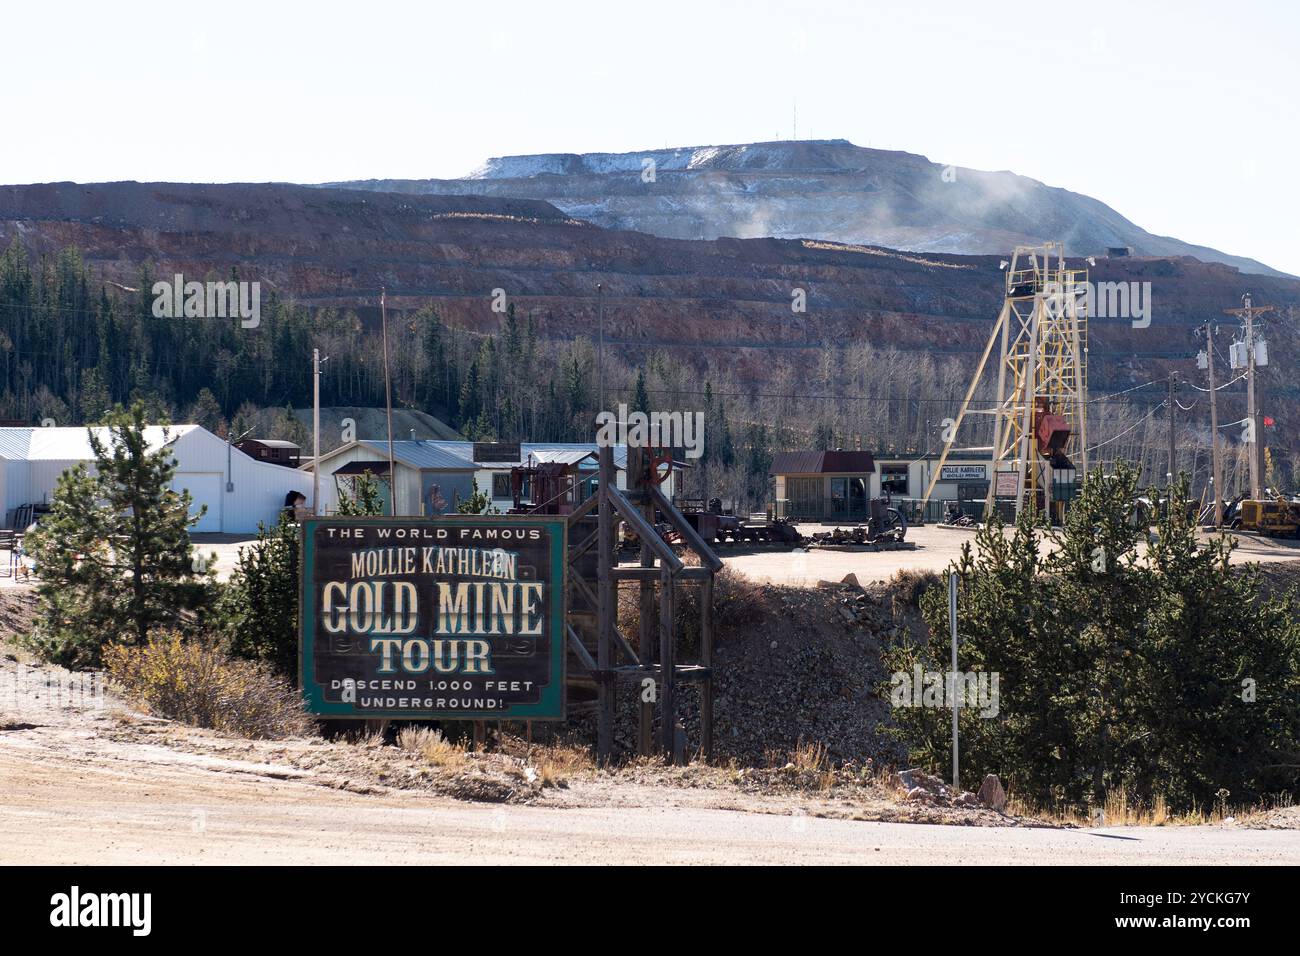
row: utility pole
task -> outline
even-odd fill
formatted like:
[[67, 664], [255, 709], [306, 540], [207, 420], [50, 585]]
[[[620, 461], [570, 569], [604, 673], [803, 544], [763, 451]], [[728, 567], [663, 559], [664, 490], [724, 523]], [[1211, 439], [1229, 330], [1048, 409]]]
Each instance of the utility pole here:
[[1221, 528], [1223, 517], [1223, 504], [1221, 490], [1221, 465], [1218, 432], [1217, 399], [1214, 366], [1214, 357], [1213, 332], [1211, 324], [1208, 320], [1205, 324], [1207, 364], [1211, 417], [1211, 444], [1212, 462], [1211, 489], [1214, 507], [1214, 525], [1216, 529]]
[[1168, 455], [1169, 464], [1167, 475], [1167, 488], [1171, 490], [1175, 479], [1176, 471], [1175, 415], [1176, 405], [1175, 393], [1176, 389], [1176, 372], [1171, 371], [1168, 377]]
[[1256, 440], [1255, 447], [1252, 452], [1256, 461], [1256, 467], [1262, 487], [1267, 478], [1266, 457], [1267, 444], [1265, 438], [1262, 408], [1262, 399], [1257, 394], [1254, 415], [1254, 436]]
[[243, 439], [256, 430], [255, 426], [246, 430], [238, 436], [233, 436], [229, 426], [227, 428], [227, 444], [226, 493], [233, 493], [235, 489], [232, 473], [231, 451], [232, 445]]
[[320, 450], [320, 362], [319, 349], [314, 347], [313, 352], [313, 484], [312, 513], [317, 516], [321, 515], [320, 503], [320, 474], [319, 470]]
[[1273, 306], [1253, 307], [1250, 292], [1242, 296], [1242, 309], [1225, 310], [1226, 314], [1233, 315], [1244, 319], [1245, 333], [1247, 392], [1247, 418], [1250, 423], [1249, 429], [1255, 446], [1251, 449], [1248, 457], [1250, 468], [1251, 498], [1258, 501], [1261, 497], [1261, 485], [1263, 474], [1262, 456], [1260, 452], [1263, 440], [1256, 402], [1255, 377], [1256, 359], [1254, 333], [1254, 317], [1272, 311]]
[[390, 516], [396, 516], [397, 493], [394, 461], [392, 411], [391, 384], [386, 314], [386, 290], [381, 289], [381, 320], [383, 344], [384, 375], [385, 379], [389, 469], [390, 501]]

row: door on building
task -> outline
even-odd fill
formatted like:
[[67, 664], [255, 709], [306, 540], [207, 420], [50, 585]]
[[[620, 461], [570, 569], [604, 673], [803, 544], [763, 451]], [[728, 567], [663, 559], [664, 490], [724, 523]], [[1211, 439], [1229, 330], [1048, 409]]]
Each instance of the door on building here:
[[222, 528], [221, 514], [222, 502], [223, 476], [219, 473], [177, 473], [172, 480], [172, 488], [178, 492], [187, 489], [191, 497], [190, 513], [192, 517], [197, 516], [204, 505], [208, 508], [196, 525], [191, 527], [191, 532], [220, 532]]
[[864, 520], [866, 516], [867, 498], [866, 484], [864, 479], [859, 477], [836, 477], [830, 479], [832, 514], [837, 520]]

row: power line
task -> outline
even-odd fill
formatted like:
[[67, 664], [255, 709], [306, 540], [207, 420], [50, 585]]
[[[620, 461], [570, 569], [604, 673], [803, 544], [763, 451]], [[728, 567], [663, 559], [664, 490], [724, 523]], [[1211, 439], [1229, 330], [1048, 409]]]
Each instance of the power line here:
[[[1231, 385], [1241, 381], [1247, 376], [1245, 372], [1236, 378], [1224, 384], [1215, 386], [1213, 390], [1216, 392], [1221, 391]], [[1212, 390], [1208, 388], [1202, 388], [1190, 382], [1187, 382], [1191, 387], [1206, 394]], [[1217, 348], [1215, 353], [1218, 354]], [[1219, 357], [1222, 361], [1222, 356]]]
[[[659, 389], [646, 389], [648, 394], [685, 395], [710, 395], [717, 397], [760, 399], [783, 399], [788, 400], [893, 403], [952, 406], [961, 402], [960, 398], [928, 398], [901, 396], [880, 396], [840, 394], [782, 393], [738, 391], [687, 389]], [[1114, 405], [1133, 408], [1133, 402], [1108, 401], [1106, 396], [1088, 403]], [[997, 407], [998, 402], [993, 399], [971, 400], [971, 406]], [[620, 390], [621, 394], [632, 391], [629, 387]]]
[[1087, 450], [1091, 452], [1130, 433], [1149, 419], [1154, 413], [1162, 408], [1166, 407], [1167, 402], [1163, 401], [1148, 411], [1145, 415], [1129, 428], [1107, 440], [1093, 446]]
[[1164, 380], [1153, 380], [1153, 381], [1141, 384], [1127, 389], [1094, 399], [1090, 399], [1086, 404], [1100, 403], [1109, 398], [1113, 398], [1122, 395], [1159, 383], [1163, 383]]

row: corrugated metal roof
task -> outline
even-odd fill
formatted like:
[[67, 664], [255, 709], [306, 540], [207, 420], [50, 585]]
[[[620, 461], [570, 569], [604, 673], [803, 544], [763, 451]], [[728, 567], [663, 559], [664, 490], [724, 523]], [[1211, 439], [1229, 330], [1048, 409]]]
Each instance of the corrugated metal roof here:
[[531, 452], [531, 457], [541, 463], [558, 463], [568, 465], [572, 465], [587, 459], [593, 459], [597, 456], [595, 451], [578, 449], [570, 450], [543, 449]]
[[[393, 442], [393, 457], [407, 466], [418, 469], [454, 470], [471, 471], [475, 469], [474, 463], [466, 458], [440, 447], [443, 443], [431, 440], [402, 440]], [[360, 443], [386, 460], [388, 453], [388, 443], [384, 440], [361, 440]]]
[[[0, 457], [12, 460], [52, 460], [61, 461], [94, 459], [94, 453], [89, 440], [89, 430], [85, 427], [0, 428]], [[191, 424], [165, 426], [146, 426], [145, 436], [150, 448], [156, 450], [166, 444], [174, 442], [199, 426]], [[102, 442], [109, 444], [109, 428], [97, 426], [93, 429]]]
[[30, 442], [30, 432], [34, 429], [28, 428], [0, 427], [0, 457], [9, 460], [20, 460], [26, 458]]
[[801, 452], [779, 452], [774, 454], [770, 474], [774, 475], [844, 473], [867, 473], [875, 471], [872, 453], [861, 451], [803, 451]]

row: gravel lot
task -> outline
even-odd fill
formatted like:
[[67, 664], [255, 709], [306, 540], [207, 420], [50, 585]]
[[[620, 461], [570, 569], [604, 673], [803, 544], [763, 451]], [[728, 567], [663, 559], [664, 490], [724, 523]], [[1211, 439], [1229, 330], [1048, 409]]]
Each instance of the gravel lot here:
[[[787, 550], [729, 554], [725, 548], [719, 552], [725, 561], [750, 578], [771, 583], [813, 585], [823, 580], [838, 582], [851, 572], [864, 584], [873, 581], [886, 581], [899, 569], [931, 570], [941, 572], [959, 557], [962, 543], [974, 542], [976, 530], [928, 525], [908, 529], [907, 540], [915, 549], [874, 552], [861, 552], [813, 549], [804, 552]], [[1239, 545], [1233, 555], [1233, 563], [1300, 560], [1300, 542], [1241, 534], [1235, 536]], [[829, 529], [819, 525], [801, 525], [800, 529], [806, 536]]]

